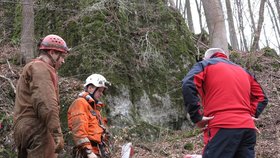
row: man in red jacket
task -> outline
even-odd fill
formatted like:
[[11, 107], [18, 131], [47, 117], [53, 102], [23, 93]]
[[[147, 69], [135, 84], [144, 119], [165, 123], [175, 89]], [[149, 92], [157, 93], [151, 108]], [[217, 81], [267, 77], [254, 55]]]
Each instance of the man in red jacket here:
[[262, 88], [253, 75], [238, 65], [230, 61], [227, 54], [221, 48], [210, 48], [205, 53], [204, 60], [195, 64], [184, 78], [182, 82], [183, 96], [186, 108], [193, 123], [194, 123], [199, 127], [204, 129], [204, 145], [203, 158], [251, 158], [255, 157], [254, 147], [256, 143], [256, 129], [254, 121], [259, 116], [269, 102]]

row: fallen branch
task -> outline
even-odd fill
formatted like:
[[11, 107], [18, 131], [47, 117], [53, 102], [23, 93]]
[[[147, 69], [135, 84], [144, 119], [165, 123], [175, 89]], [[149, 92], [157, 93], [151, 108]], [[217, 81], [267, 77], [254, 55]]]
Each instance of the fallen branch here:
[[11, 79], [8, 78], [2, 75], [0, 75], [0, 77], [7, 80], [10, 84], [15, 94], [16, 94], [16, 89]]
[[142, 144], [137, 144], [134, 146], [139, 147], [143, 149], [151, 152], [152, 150], [148, 147]]
[[15, 74], [12, 69], [8, 60], [6, 60], [7, 63], [10, 70], [13, 74]]

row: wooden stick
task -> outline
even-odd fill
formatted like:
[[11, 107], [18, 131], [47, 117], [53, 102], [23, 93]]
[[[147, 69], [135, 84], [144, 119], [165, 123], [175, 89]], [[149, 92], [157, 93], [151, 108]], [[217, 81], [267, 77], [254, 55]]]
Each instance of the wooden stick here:
[[14, 85], [13, 84], [12, 80], [2, 75], [0, 75], [0, 77], [7, 80], [10, 84], [13, 89], [13, 90], [16, 95], [16, 89]]

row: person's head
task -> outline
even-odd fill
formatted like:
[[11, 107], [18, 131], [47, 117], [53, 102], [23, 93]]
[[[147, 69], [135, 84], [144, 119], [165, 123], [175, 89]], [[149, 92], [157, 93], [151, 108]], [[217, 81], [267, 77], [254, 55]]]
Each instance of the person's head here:
[[60, 68], [62, 64], [63, 64], [66, 57], [69, 53], [69, 48], [68, 48], [66, 43], [60, 36], [51, 34], [52, 35], [48, 35], [41, 40], [38, 45], [39, 46], [40, 54], [41, 55], [46, 55], [50, 60], [50, 64], [56, 69]]
[[110, 82], [107, 81], [105, 77], [99, 74], [93, 74], [88, 77], [87, 76], [86, 83], [84, 85], [85, 91], [89, 93], [95, 100], [98, 100], [103, 96], [104, 92], [108, 87], [107, 85], [110, 85]]
[[223, 49], [219, 48], [211, 48], [207, 50], [206, 51], [204, 55], [204, 58], [202, 59], [206, 60], [211, 58], [211, 56], [212, 58], [214, 54], [215, 55], [217, 53], [221, 53], [227, 56], [228, 59], [228, 55], [227, 54]]

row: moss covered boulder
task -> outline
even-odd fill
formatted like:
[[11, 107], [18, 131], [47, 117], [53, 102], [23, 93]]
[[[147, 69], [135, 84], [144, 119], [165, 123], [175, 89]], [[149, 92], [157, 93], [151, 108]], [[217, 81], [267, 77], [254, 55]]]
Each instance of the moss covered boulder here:
[[88, 4], [79, 14], [64, 23], [66, 41], [73, 47], [71, 55], [67, 59], [66, 63], [60, 72], [62, 76], [67, 77], [74, 76], [82, 80], [92, 73], [99, 73], [104, 75], [112, 84], [105, 99], [108, 105], [110, 105], [109, 115], [115, 123], [124, 125], [141, 121], [145, 121], [150, 123], [173, 128], [181, 128], [183, 119], [185, 118], [181, 90], [181, 80], [195, 60], [194, 55], [194, 45], [189, 32], [181, 15], [176, 11], [170, 8], [161, 1], [143, 1], [143, 4], [136, 1], [121, 3], [114, 1], [103, 1], [101, 2]]
[[[53, 0], [41, 0], [39, 1], [34, 1], [35, 25], [35, 35], [37, 40], [42, 37], [48, 34], [57, 34], [64, 38], [72, 49], [71, 54], [67, 59], [66, 63], [59, 72], [60, 76], [67, 78], [72, 77], [84, 81], [86, 77], [93, 73], [99, 73], [105, 76], [112, 84], [104, 100], [110, 107], [107, 111], [109, 115], [114, 121], [112, 123], [122, 124], [126, 123], [133, 124], [144, 121], [153, 124], [175, 128], [181, 128], [182, 122], [185, 118], [181, 90], [181, 81], [191, 65], [195, 62], [195, 51], [191, 33], [188, 30], [184, 20], [178, 11], [168, 6], [164, 0], [134, 0], [126, 1], [104, 0], [81, 0], [77, 1]], [[9, 15], [8, 17], [4, 16], [4, 23], [8, 25], [8, 21], [16, 21], [14, 24], [1, 31], [10, 32], [9, 39], [16, 41], [20, 38], [21, 26], [20, 28], [21, 10], [21, 6], [18, 2], [4, 7], [11, 7], [15, 9], [11, 10], [5, 10], [5, 15]], [[61, 98], [64, 103], [63, 112], [67, 111], [68, 105], [74, 98]]]

